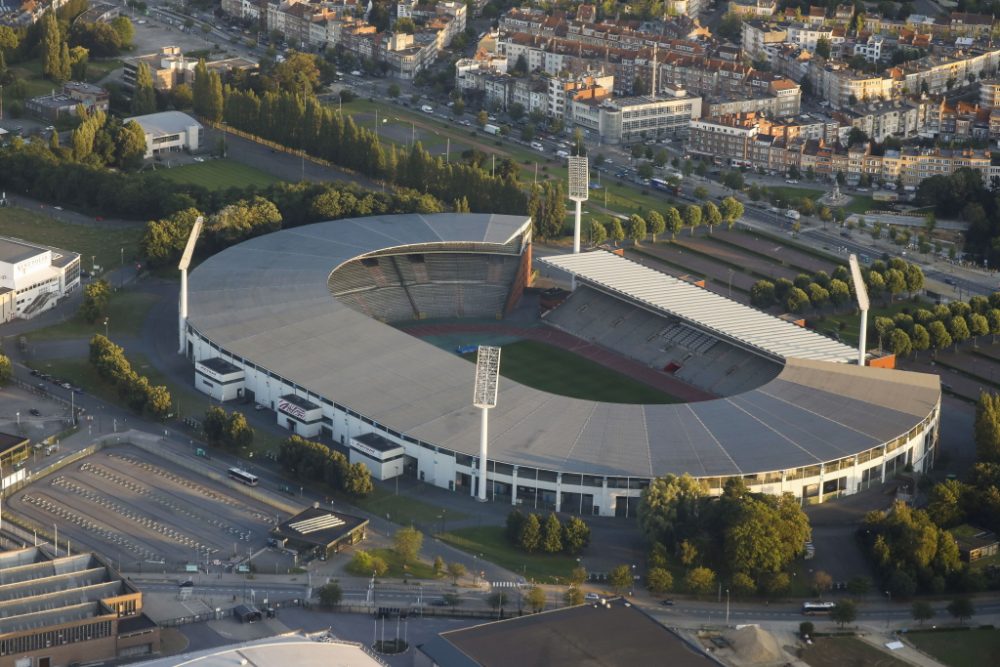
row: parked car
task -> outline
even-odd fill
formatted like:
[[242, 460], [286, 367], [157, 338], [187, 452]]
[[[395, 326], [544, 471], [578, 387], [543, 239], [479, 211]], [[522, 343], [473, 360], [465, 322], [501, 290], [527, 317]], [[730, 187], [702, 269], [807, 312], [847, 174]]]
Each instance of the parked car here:
[[41, 416], [41, 412], [36, 408], [32, 408], [28, 411], [32, 416], [39, 417]]

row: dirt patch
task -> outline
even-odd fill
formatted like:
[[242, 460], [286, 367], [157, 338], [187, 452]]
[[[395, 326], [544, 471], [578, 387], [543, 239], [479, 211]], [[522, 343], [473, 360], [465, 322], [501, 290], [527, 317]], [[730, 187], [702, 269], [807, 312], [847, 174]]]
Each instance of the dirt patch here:
[[768, 664], [783, 661], [784, 655], [782, 650], [775, 638], [768, 632], [754, 625], [727, 632], [723, 635], [743, 664]]
[[906, 667], [907, 663], [889, 654], [854, 637], [823, 637], [815, 640], [812, 646], [807, 647], [803, 653], [801, 659], [812, 667]]

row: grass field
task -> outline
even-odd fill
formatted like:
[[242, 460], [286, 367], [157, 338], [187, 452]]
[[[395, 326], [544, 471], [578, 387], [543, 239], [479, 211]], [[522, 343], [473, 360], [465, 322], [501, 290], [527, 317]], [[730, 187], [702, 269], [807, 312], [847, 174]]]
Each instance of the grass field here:
[[801, 199], [805, 197], [816, 200], [826, 192], [823, 190], [806, 188], [775, 186], [768, 186], [767, 191], [775, 196], [779, 197], [785, 201]]
[[[516, 382], [551, 393], [601, 402], [651, 404], [656, 403], [677, 403], [678, 399], [598, 364], [567, 351], [534, 341], [522, 341], [503, 347], [500, 369], [501, 375]], [[475, 352], [464, 357], [475, 362]]]
[[[376, 487], [373, 494], [365, 499], [352, 501], [362, 508], [374, 514], [387, 517], [392, 521], [401, 525], [419, 524], [436, 527], [440, 525], [441, 509], [408, 496], [394, 495], [391, 491]], [[454, 511], [445, 515], [447, 520], [460, 520], [469, 517], [464, 514]]]
[[569, 576], [572, 570], [577, 564], [576, 559], [569, 556], [555, 555], [529, 554], [516, 549], [507, 542], [504, 532], [505, 528], [496, 526], [462, 528], [438, 536], [442, 541], [469, 553], [480, 555], [486, 560], [501, 566], [514, 572], [523, 574], [527, 579], [541, 583], [557, 583]]
[[812, 667], [843, 667], [856, 665], [867, 667], [907, 667], [907, 663], [860, 640], [852, 637], [821, 637], [814, 639], [813, 645], [806, 648], [802, 657], [803, 661]]
[[89, 270], [93, 262], [106, 268], [118, 266], [121, 261], [121, 250], [123, 247], [125, 261], [130, 261], [138, 256], [139, 244], [143, 231], [140, 227], [87, 226], [62, 222], [42, 214], [18, 208], [1, 208], [0, 213], [0, 235], [13, 237], [80, 253], [82, 266]]
[[921, 650], [929, 654], [944, 664], [953, 667], [963, 667], [975, 665], [1000, 665], [1000, 630], [992, 629], [973, 629], [973, 630], [949, 632], [909, 632], [906, 637]]
[[435, 579], [433, 568], [431, 564], [421, 561], [409, 564], [405, 569], [402, 562], [394, 550], [389, 548], [375, 548], [368, 550], [369, 553], [382, 557], [386, 562], [388, 566], [388, 571], [385, 576], [393, 578]]
[[[111, 295], [108, 308], [109, 332], [113, 331], [115, 335], [139, 336], [143, 322], [149, 310], [157, 300], [155, 296], [145, 292], [125, 291]], [[102, 318], [92, 324], [84, 321], [77, 313], [65, 322], [30, 332], [25, 336], [32, 341], [59, 339], [79, 337], [89, 339], [93, 334], [106, 332]]]
[[251, 166], [225, 159], [220, 159], [165, 169], [157, 169], [157, 173], [175, 183], [201, 185], [212, 190], [222, 190], [232, 187], [244, 187], [253, 185], [263, 187], [270, 185], [278, 181], [275, 177]]

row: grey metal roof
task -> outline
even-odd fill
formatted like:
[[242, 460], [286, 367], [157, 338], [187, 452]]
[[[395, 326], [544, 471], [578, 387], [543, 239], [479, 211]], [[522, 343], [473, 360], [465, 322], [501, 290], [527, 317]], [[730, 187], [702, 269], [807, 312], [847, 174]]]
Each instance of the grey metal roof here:
[[600, 250], [592, 252], [539, 258], [542, 262], [571, 273], [606, 290], [696, 324], [710, 332], [746, 345], [780, 359], [792, 357], [846, 363], [857, 359], [856, 349], [809, 330], [681, 280], [606, 251]]
[[[475, 366], [461, 358], [369, 318], [332, 298], [326, 284], [331, 271], [350, 259], [390, 247], [447, 241], [505, 244], [529, 224], [525, 217], [476, 214], [411, 215], [340, 220], [285, 230], [249, 240], [209, 258], [193, 271], [189, 281], [189, 325], [225, 350], [388, 427], [428, 443], [471, 455], [478, 454], [479, 411], [471, 406]], [[518, 465], [571, 472], [643, 477], [688, 472], [699, 477], [769, 471], [815, 464], [862, 451], [901, 435], [924, 419], [937, 405], [941, 394], [936, 376], [789, 357], [779, 376], [757, 389], [729, 398], [679, 405], [637, 405], [602, 403], [553, 395], [501, 378], [498, 404], [490, 414], [490, 459]]]
[[145, 133], [160, 136], [185, 132], [192, 127], [202, 127], [198, 121], [189, 115], [178, 111], [160, 112], [126, 118], [123, 122], [135, 121], [139, 124]]
[[15, 264], [24, 260], [43, 253], [46, 249], [42, 247], [19, 240], [4, 237], [0, 237], [0, 260], [11, 264]]

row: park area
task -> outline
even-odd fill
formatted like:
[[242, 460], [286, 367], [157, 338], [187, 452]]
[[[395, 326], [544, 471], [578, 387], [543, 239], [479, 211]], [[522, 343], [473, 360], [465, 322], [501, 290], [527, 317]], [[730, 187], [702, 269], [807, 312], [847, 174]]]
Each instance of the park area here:
[[175, 183], [189, 185], [199, 185], [211, 190], [222, 190], [230, 188], [265, 187], [278, 182], [277, 178], [251, 166], [225, 159], [221, 159], [174, 167], [167, 169], [162, 168], [156, 169], [156, 173]]
[[[555, 394], [602, 402], [648, 404], [677, 403], [678, 399], [608, 368], [570, 352], [536, 341], [520, 341], [503, 346], [503, 358], [500, 368], [501, 375], [516, 382]], [[463, 355], [469, 361], [475, 361], [476, 352]]]
[[505, 528], [498, 526], [472, 526], [437, 535], [441, 541], [521, 575], [530, 581], [541, 583], [557, 583], [564, 582], [578, 564], [576, 559], [568, 555], [554, 554], [528, 553], [515, 547], [508, 542], [505, 533]]
[[972, 665], [1000, 665], [1000, 631], [991, 628], [952, 631], [912, 632], [907, 634], [907, 639], [918, 648], [949, 667], [964, 667]]
[[907, 663], [855, 637], [819, 637], [814, 639], [813, 644], [805, 649], [801, 657], [803, 661], [812, 667], [844, 667], [848, 666], [881, 667], [907, 667]]

